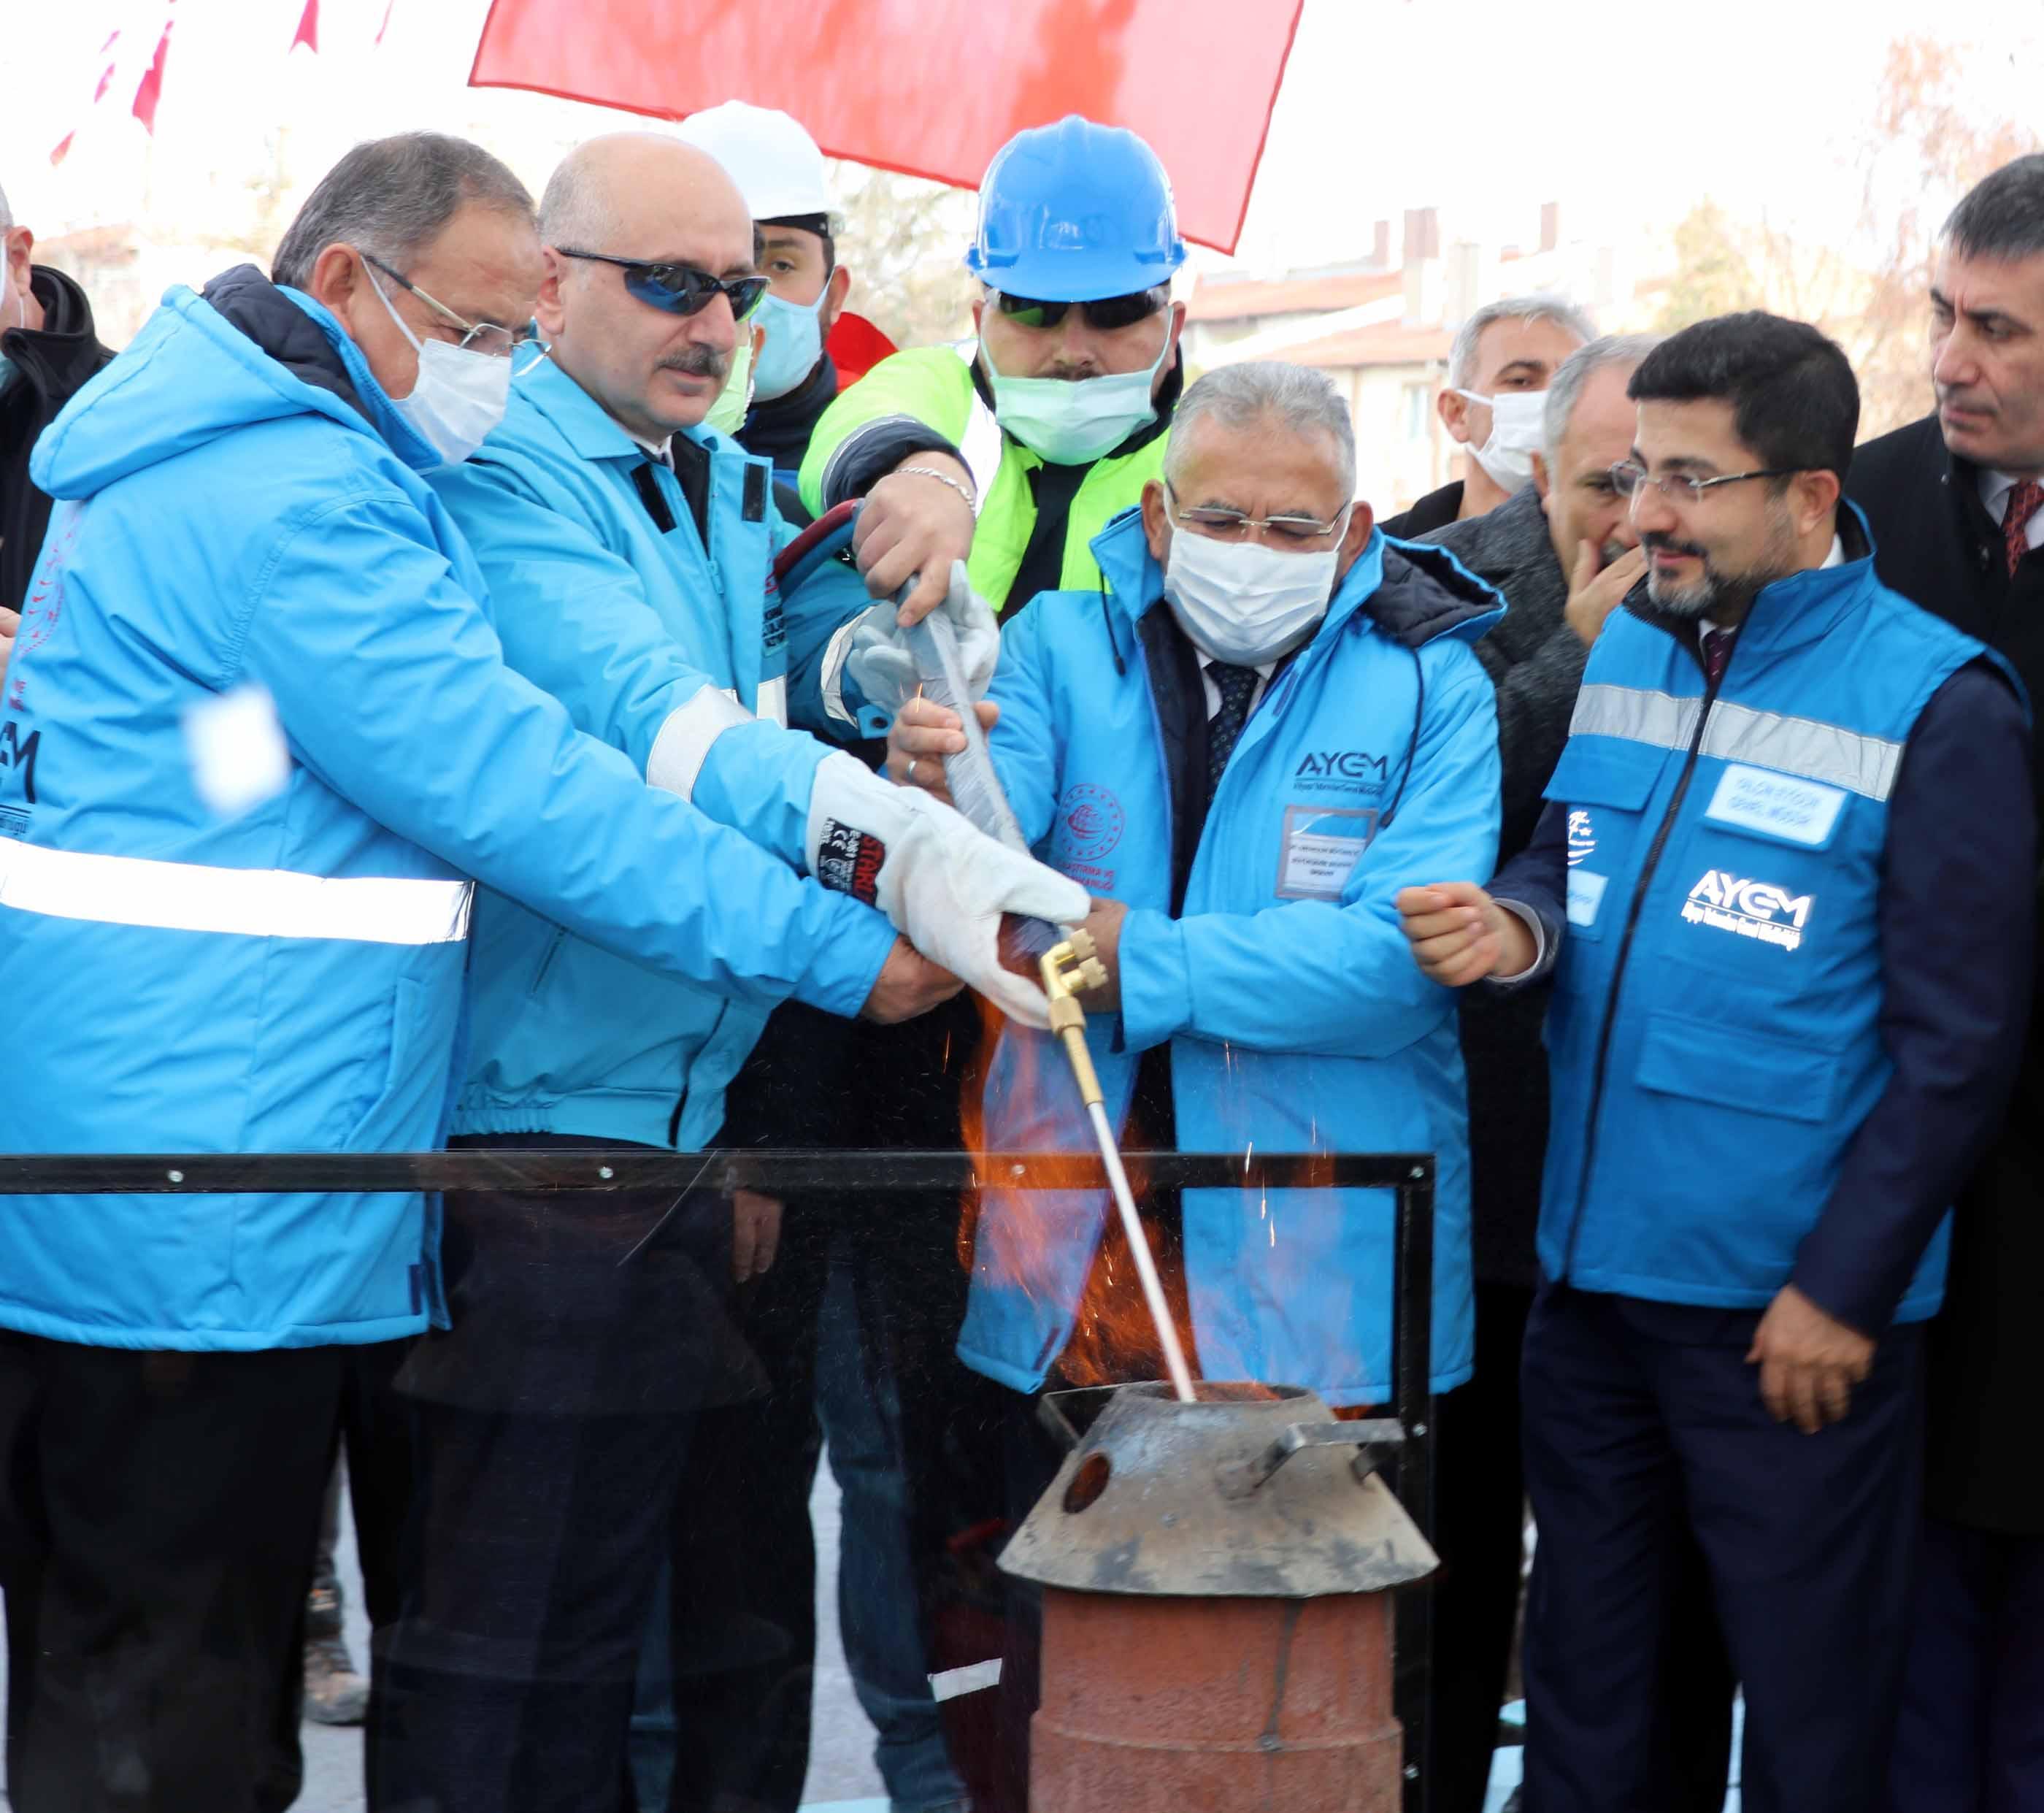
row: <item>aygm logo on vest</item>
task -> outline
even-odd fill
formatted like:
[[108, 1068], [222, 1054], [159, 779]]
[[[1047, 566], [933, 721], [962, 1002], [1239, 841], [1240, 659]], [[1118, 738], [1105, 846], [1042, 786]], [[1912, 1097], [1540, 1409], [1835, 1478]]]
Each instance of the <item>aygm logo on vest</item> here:
[[1773, 883], [1737, 877], [1729, 872], [1714, 868], [1708, 871], [1692, 888], [1681, 913], [1685, 922], [1730, 932], [1792, 952], [1800, 948], [1814, 903], [1814, 895], [1792, 896]]
[[1388, 775], [1388, 758], [1358, 750], [1307, 751], [1295, 771], [1294, 781], [1304, 790], [1362, 794], [1381, 791]]

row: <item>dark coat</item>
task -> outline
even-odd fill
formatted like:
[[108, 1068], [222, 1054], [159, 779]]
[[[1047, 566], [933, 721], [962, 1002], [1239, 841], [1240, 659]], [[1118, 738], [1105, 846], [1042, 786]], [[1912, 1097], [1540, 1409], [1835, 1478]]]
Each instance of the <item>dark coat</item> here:
[[1403, 512], [1377, 524], [1387, 536], [1403, 539], [1420, 539], [1457, 522], [1463, 497], [1463, 483], [1458, 479], [1423, 496]]
[[19, 610], [40, 551], [50, 514], [50, 500], [29, 482], [29, 460], [36, 441], [73, 395], [113, 356], [97, 341], [89, 300], [73, 279], [51, 268], [35, 266], [32, 275], [33, 294], [44, 311], [44, 327], [38, 332], [8, 327], [0, 333], [0, 351], [13, 361], [18, 374], [0, 395], [0, 605]]
[[[1564, 744], [1589, 651], [1564, 619], [1568, 583], [1554, 551], [1538, 494], [1530, 485], [1492, 512], [1440, 528], [1422, 538], [1445, 548], [1506, 597], [1508, 614], [1477, 649], [1496, 686], [1504, 796], [1498, 862], [1500, 868], [1527, 845], [1540, 816], [1544, 788]], [[1538, 1280], [1534, 1247], [1547, 1130], [1549, 1078], [1541, 1037], [1546, 990], [1500, 992], [1471, 988], [1461, 999], [1462, 1035], [1470, 1098], [1474, 1268], [1479, 1283], [1530, 1286]]]
[[[2044, 1445], [2036, 1439], [2038, 1398], [2044, 1394], [2044, 997], [2033, 999], [2030, 1038], [2008, 1124], [1961, 1203], [1954, 1230], [1946, 1308], [1931, 1330], [1929, 1410], [1929, 1506], [1935, 1515], [1977, 1528], [2044, 1535]], [[1948, 452], [1934, 414], [1862, 446], [1854, 455], [1846, 491], [1866, 514], [1877, 544], [1876, 571], [1885, 583], [1999, 651], [2019, 672], [2034, 709], [2044, 698], [2044, 553], [2031, 551], [2008, 575], [2000, 527], [1979, 499], [1977, 469]], [[2032, 775], [2044, 782], [2033, 742]]]

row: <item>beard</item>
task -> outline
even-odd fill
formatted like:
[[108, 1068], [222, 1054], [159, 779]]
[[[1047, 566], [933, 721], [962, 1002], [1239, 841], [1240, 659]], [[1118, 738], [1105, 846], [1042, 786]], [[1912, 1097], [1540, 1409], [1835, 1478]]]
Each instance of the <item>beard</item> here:
[[1795, 533], [1785, 506], [1768, 510], [1766, 539], [1758, 561], [1739, 570], [1719, 565], [1704, 546], [1658, 533], [1642, 535], [1642, 545], [1650, 556], [1658, 552], [1692, 556], [1700, 561], [1702, 570], [1697, 579], [1680, 585], [1662, 579], [1650, 564], [1647, 578], [1648, 596], [1654, 606], [1665, 615], [1685, 622], [1742, 616], [1762, 588], [1795, 570]]

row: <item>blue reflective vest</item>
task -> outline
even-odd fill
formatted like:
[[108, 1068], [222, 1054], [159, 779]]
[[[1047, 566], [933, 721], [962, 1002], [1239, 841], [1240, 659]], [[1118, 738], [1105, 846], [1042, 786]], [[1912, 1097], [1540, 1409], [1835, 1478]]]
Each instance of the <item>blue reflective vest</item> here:
[[[1566, 747], [1546, 791], [1569, 812], [1568, 922], [1546, 1027], [1554, 1095], [1538, 1246], [1544, 1273], [1585, 1289], [1706, 1307], [1762, 1307], [1789, 1280], [1799, 1246], [1825, 1209], [1846, 1149], [1892, 1072], [1878, 1031], [1883, 997], [1879, 910], [1891, 792], [1916, 719], [1941, 685], [1984, 649], [1878, 583], [1869, 557], [1795, 575], [1762, 591], [1713, 697], [1691, 645], [1627, 610], [1614, 614], [1593, 651]], [[1948, 1227], [1941, 1225], [1896, 1312], [1904, 1321], [1930, 1316], [1941, 1299]]]
[[[1162, 604], [1162, 576], [1135, 511], [1120, 515], [1091, 544], [1107, 590], [1043, 594], [1008, 622], [990, 696], [1002, 709], [989, 745], [1016, 812], [1039, 857], [1129, 909], [1120, 938], [1120, 1015], [1089, 1017], [1086, 1030], [1113, 1121], [1125, 1130], [1140, 1052], [1168, 1041], [1181, 1150], [1432, 1151], [1438, 1157], [1432, 1385], [1443, 1391], [1469, 1377], [1473, 1358], [1466, 1094], [1453, 995], [1420, 976], [1392, 903], [1400, 887], [1443, 876], [1489, 872], [1498, 831], [1500, 774], [1493, 691], [1473, 647], [1501, 614], [1497, 597], [1438, 549], [1400, 549], [1374, 537], [1344, 578], [1317, 633], [1272, 680], [1248, 718], [1206, 816], [1179, 911], [1172, 911], [1173, 780], [1141, 620]], [[1206, 1376], [1304, 1384], [1339, 1405], [1389, 1397], [1394, 1204], [1388, 1191], [1185, 1191], [1183, 1246], [1194, 1334]], [[1034, 1390], [1069, 1341], [1109, 1206], [1097, 1192], [988, 1191], [982, 1201], [961, 1358], [1016, 1390]], [[1046, 1035], [1005, 1027], [986, 1089], [986, 1141], [993, 1150], [1093, 1150], [1089, 1126], [1064, 1059]]]

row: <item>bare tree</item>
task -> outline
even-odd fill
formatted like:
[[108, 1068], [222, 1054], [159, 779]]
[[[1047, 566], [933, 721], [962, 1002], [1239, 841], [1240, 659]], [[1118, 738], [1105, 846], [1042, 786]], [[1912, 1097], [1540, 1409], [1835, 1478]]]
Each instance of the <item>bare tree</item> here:
[[975, 204], [972, 192], [842, 160], [832, 165], [831, 179], [841, 217], [840, 256], [855, 276], [850, 304], [905, 348], [958, 338], [970, 331], [969, 306], [974, 290], [962, 261], [973, 229]]
[[1713, 201], [1693, 208], [1674, 230], [1677, 271], [1657, 325], [1667, 330], [1733, 310], [1761, 307], [1813, 322], [1837, 340], [1852, 359], [1862, 392], [1862, 434], [1870, 437], [1920, 416], [1931, 403], [1927, 362], [1927, 291], [1937, 232], [1949, 210], [1975, 181], [2038, 144], [2034, 133], [2013, 121], [1977, 122], [1964, 110], [1961, 52], [1923, 37], [1892, 43], [1869, 123], [1846, 152], [1862, 175], [1856, 210], [1838, 233], [1816, 240], [1768, 218], [1740, 221]]

